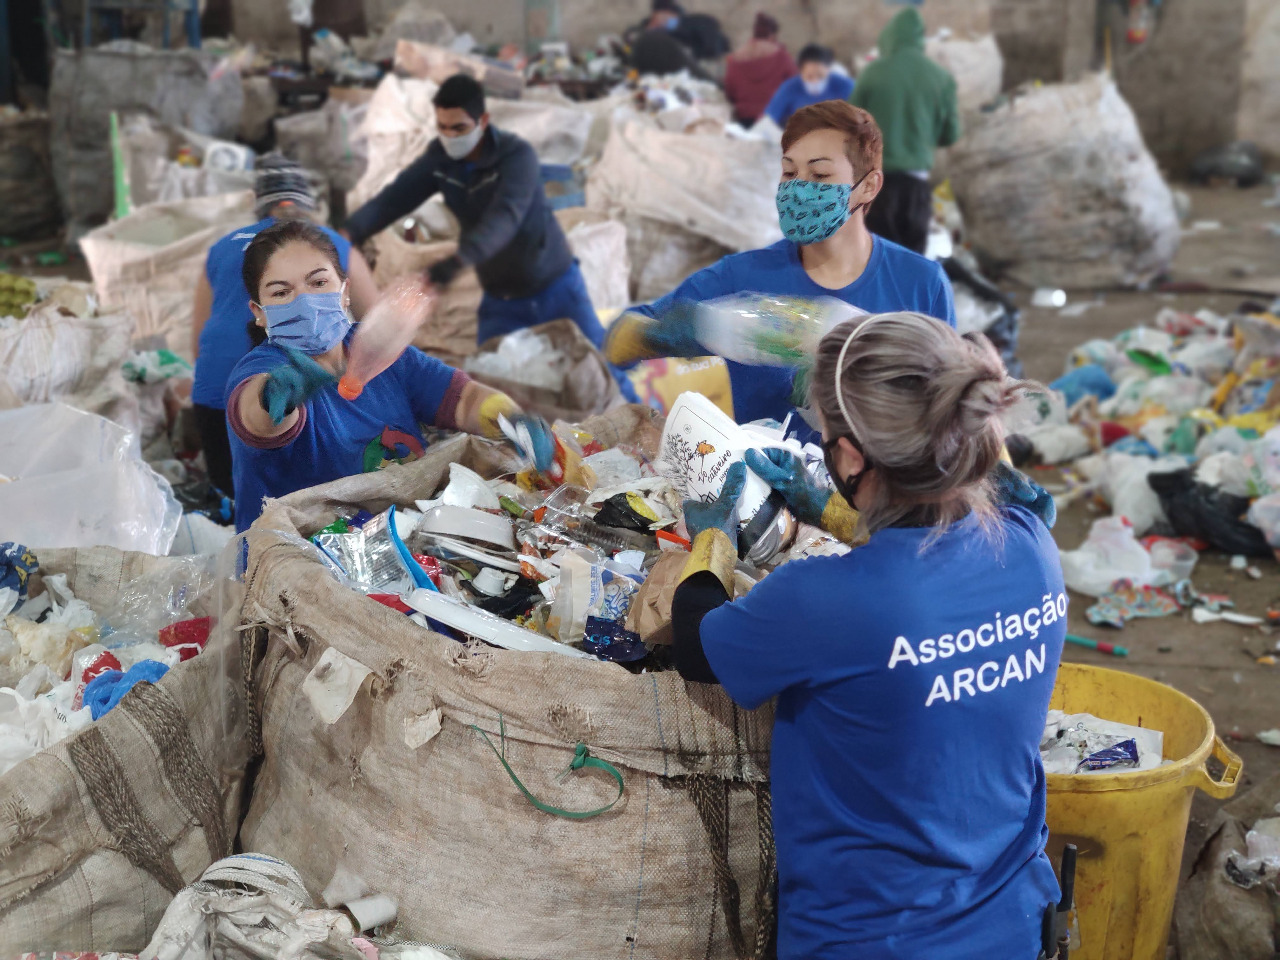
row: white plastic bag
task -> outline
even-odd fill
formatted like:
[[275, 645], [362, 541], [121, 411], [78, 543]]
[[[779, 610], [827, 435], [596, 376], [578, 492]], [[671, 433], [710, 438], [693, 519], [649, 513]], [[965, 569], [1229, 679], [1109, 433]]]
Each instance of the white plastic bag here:
[[1123, 517], [1113, 516], [1095, 521], [1086, 540], [1078, 549], [1060, 553], [1065, 584], [1071, 589], [1087, 595], [1097, 597], [1105, 595], [1116, 580], [1127, 579], [1139, 585], [1151, 584], [1156, 574], [1149, 554], [1135, 538], [1133, 527]]
[[6, 539], [38, 547], [86, 547], [100, 545], [164, 556], [172, 544], [182, 512], [168, 483], [137, 456], [135, 437], [121, 427], [101, 417], [56, 403], [0, 412], [0, 472], [13, 480], [0, 483], [0, 510]]
[[1253, 502], [1249, 509], [1247, 516], [1248, 522], [1262, 531], [1269, 545], [1276, 549], [1280, 549], [1280, 493], [1271, 493]]

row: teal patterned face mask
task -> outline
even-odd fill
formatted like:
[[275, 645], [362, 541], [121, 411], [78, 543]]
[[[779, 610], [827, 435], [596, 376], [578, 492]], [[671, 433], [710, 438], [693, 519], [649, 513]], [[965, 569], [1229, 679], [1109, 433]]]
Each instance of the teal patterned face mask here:
[[777, 188], [776, 201], [780, 226], [787, 239], [802, 245], [820, 242], [830, 238], [846, 223], [851, 214], [849, 202], [853, 190], [865, 179], [866, 174], [854, 184], [826, 183], [796, 179], [781, 182]]

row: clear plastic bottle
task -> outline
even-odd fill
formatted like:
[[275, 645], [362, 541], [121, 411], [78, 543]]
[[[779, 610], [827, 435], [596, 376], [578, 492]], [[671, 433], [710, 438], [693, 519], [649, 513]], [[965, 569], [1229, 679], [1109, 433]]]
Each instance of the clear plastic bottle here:
[[831, 297], [807, 298], [777, 296], [754, 293], [741, 293], [699, 304], [696, 315], [696, 332], [699, 342], [713, 354], [735, 361], [752, 365], [791, 366], [803, 364], [816, 348], [823, 335], [841, 322], [866, 313], [858, 308]]
[[403, 278], [394, 283], [375, 304], [358, 325], [350, 346], [347, 369], [340, 381], [338, 389], [341, 396], [350, 401], [360, 396], [365, 385], [394, 363], [411, 343], [415, 333], [431, 314], [438, 299], [437, 293], [422, 278]]

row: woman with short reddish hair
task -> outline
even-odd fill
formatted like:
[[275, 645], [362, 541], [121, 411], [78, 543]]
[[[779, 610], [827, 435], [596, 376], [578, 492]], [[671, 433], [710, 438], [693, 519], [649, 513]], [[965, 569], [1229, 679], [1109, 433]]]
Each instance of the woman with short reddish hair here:
[[[869, 314], [911, 310], [956, 325], [951, 285], [940, 265], [868, 231], [864, 216], [883, 185], [881, 132], [870, 114], [844, 101], [826, 101], [796, 111], [783, 132], [781, 174], [775, 197], [784, 238], [765, 248], [730, 255], [689, 277], [674, 292], [622, 315], [611, 327], [603, 347], [610, 362], [624, 367], [650, 357], [699, 357], [709, 352], [697, 341], [688, 304], [746, 292], [810, 299], [834, 296]], [[728, 361], [735, 417], [741, 423], [769, 417], [781, 422], [792, 412], [793, 371], [787, 368], [751, 366]]]

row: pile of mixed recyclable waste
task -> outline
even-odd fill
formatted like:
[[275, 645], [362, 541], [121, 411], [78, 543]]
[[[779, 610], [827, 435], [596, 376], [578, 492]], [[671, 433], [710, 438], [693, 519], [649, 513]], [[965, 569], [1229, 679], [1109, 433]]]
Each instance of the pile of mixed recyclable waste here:
[[1232, 566], [1255, 579], [1263, 576], [1250, 558], [1271, 557], [1280, 545], [1280, 323], [1276, 310], [1248, 304], [1238, 313], [1225, 317], [1204, 309], [1194, 314], [1161, 308], [1152, 326], [1133, 327], [1110, 340], [1089, 340], [1070, 353], [1065, 374], [1015, 412], [1009, 448], [1018, 464], [1060, 465], [1064, 483], [1053, 491], [1060, 511], [1079, 499], [1092, 498], [1110, 508], [1112, 516], [1097, 520], [1081, 548], [1062, 553], [1065, 579], [1071, 589], [1101, 599], [1087, 614], [1093, 623], [1119, 626], [1132, 617], [1161, 616], [1188, 608], [1198, 623], [1225, 620], [1248, 626], [1262, 621], [1233, 612], [1229, 597], [1200, 594], [1189, 580], [1201, 552], [1212, 549], [1232, 556]]
[[39, 559], [29, 548], [13, 543], [0, 543], [0, 776], [27, 758], [76, 733], [109, 712], [139, 682], [155, 683], [172, 667], [201, 653], [208, 641], [212, 619], [198, 614], [213, 581], [213, 558], [190, 557], [174, 561], [124, 587], [112, 605], [96, 610], [73, 594], [65, 574], [40, 575]]
[[[526, 470], [490, 480], [455, 462], [436, 497], [415, 502], [416, 510], [390, 508], [377, 516], [364, 511], [341, 517], [310, 538], [334, 573], [351, 587], [409, 616], [421, 625], [462, 638], [474, 637], [507, 649], [548, 651], [632, 664], [638, 669], [667, 668], [671, 595], [690, 549], [681, 506], [686, 499], [707, 499], [719, 494], [727, 470], [748, 448], [785, 447], [802, 456], [815, 475], [825, 476], [821, 449], [785, 437], [778, 424], [738, 425], [701, 394], [682, 394], [668, 417], [657, 456], [625, 443], [606, 448], [584, 429], [557, 422], [555, 463], [548, 475]], [[764, 483], [752, 475], [739, 503], [743, 526], [736, 588], [744, 594], [772, 567], [798, 557], [845, 549], [822, 531], [797, 524]]]

